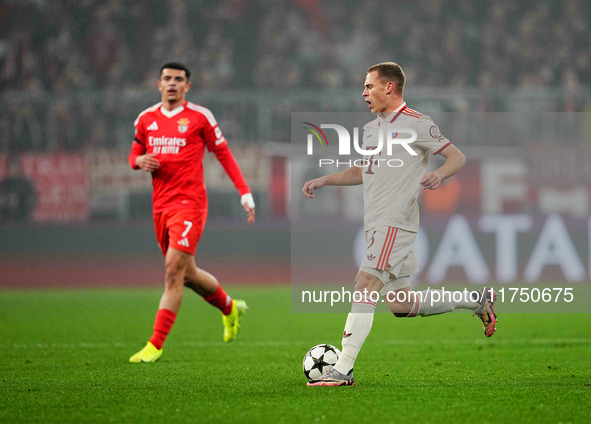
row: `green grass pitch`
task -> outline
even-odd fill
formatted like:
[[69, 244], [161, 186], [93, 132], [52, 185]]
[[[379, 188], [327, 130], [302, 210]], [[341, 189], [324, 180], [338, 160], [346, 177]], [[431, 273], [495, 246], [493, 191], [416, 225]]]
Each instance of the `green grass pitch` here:
[[230, 294], [246, 299], [250, 306], [236, 342], [223, 344], [220, 313], [187, 290], [181, 311], [159, 362], [152, 364], [128, 364], [128, 357], [144, 345], [150, 335], [160, 290], [148, 289], [95, 289], [27, 291], [0, 291], [0, 423], [52, 422], [239, 423], [365, 423], [407, 422], [422, 423], [591, 423], [591, 314], [501, 314], [497, 334], [489, 340], [483, 336], [479, 320], [466, 312], [426, 318], [396, 319], [388, 314], [376, 314], [373, 329], [356, 363], [356, 387], [308, 387], [300, 365], [304, 354], [313, 345], [326, 342], [339, 346], [345, 318], [344, 314], [300, 314], [290, 313], [290, 287], [228, 287]]

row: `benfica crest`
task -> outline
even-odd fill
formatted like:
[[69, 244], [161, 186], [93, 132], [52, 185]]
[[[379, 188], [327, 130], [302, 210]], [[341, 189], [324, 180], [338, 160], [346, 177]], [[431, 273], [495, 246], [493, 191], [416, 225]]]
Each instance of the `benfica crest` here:
[[181, 133], [185, 133], [187, 130], [190, 122], [188, 118], [182, 118], [177, 122], [178, 124], [178, 131]]

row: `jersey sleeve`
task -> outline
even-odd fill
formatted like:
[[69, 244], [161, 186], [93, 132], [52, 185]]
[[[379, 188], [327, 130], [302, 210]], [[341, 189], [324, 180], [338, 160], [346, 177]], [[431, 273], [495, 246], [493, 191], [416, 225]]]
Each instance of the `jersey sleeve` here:
[[203, 130], [203, 134], [206, 144], [207, 149], [211, 152], [215, 152], [221, 145], [228, 144], [222, 133], [213, 114], [207, 109], [204, 114], [205, 120], [204, 118]]
[[221, 164], [227, 174], [233, 182], [240, 195], [243, 195], [251, 192], [251, 191], [245, 180], [241, 171], [227, 143], [222, 144], [213, 152]]
[[415, 145], [420, 148], [429, 151], [433, 154], [438, 154], [452, 143], [444, 136], [442, 134], [438, 127], [429, 116], [424, 115], [419, 118], [417, 126], [417, 138]]
[[207, 111], [203, 134], [207, 148], [210, 152], [214, 153], [227, 174], [230, 178], [241, 195], [243, 195], [251, 192], [235, 159], [229, 147], [227, 142], [220, 129], [215, 118], [211, 112]]
[[136, 158], [141, 155], [145, 154], [147, 150], [145, 142], [146, 138], [145, 134], [146, 134], [144, 126], [142, 124], [142, 120], [138, 117], [134, 123], [135, 127], [135, 137], [132, 143], [131, 151], [128, 159], [130, 166], [134, 169], [140, 169], [136, 164]]

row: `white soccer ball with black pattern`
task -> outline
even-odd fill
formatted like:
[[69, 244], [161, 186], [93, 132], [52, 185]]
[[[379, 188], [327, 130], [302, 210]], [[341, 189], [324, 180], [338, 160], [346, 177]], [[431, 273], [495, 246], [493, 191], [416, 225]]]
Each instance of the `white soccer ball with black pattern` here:
[[327, 368], [335, 365], [341, 352], [339, 349], [332, 345], [328, 344], [320, 344], [311, 348], [304, 357], [303, 362], [303, 370], [306, 377], [311, 381], [319, 378], [324, 373]]

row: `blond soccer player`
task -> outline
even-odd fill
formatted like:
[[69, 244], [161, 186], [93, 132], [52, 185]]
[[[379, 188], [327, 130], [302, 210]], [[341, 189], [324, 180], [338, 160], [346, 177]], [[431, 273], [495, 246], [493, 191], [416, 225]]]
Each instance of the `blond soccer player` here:
[[[316, 190], [328, 185], [340, 186], [363, 185], [364, 201], [364, 223], [367, 247], [362, 263], [355, 279], [355, 298], [346, 321], [342, 342], [342, 353], [337, 363], [317, 380], [309, 382], [309, 386], [354, 386], [353, 368], [356, 358], [372, 326], [377, 299], [382, 296], [395, 317], [428, 316], [451, 312], [459, 308], [472, 310], [482, 321], [484, 332], [487, 337], [494, 335], [497, 318], [494, 310], [495, 294], [492, 289], [485, 288], [478, 292], [466, 292], [459, 302], [434, 290], [411, 292], [410, 276], [419, 270], [413, 247], [419, 225], [418, 197], [421, 189], [436, 190], [442, 181], [458, 172], [466, 162], [464, 154], [443, 136], [431, 118], [408, 107], [403, 99], [405, 76], [401, 67], [392, 61], [373, 65], [368, 69], [362, 94], [371, 112], [377, 115], [375, 119], [364, 126], [363, 150], [379, 149], [379, 153], [364, 157], [364, 167], [351, 167], [343, 171], [307, 181], [301, 191], [307, 198], [314, 198]], [[394, 166], [389, 166], [386, 148], [378, 149], [379, 132], [385, 127], [415, 130], [417, 137], [412, 143], [395, 145], [392, 154], [404, 159], [396, 162]], [[426, 172], [429, 156], [437, 154], [445, 158], [443, 165], [432, 172]], [[415, 155], [409, 153], [405, 147], [411, 148]]]

